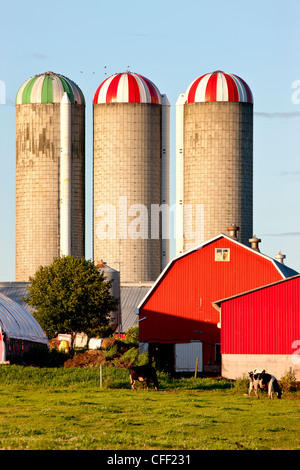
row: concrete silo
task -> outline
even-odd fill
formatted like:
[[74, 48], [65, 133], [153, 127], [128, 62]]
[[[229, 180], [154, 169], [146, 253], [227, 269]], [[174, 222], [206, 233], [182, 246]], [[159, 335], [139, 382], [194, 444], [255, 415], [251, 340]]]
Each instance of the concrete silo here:
[[85, 103], [83, 94], [77, 85], [69, 79], [59, 74], [48, 72], [30, 78], [20, 88], [16, 97], [16, 281], [28, 281], [30, 276], [33, 276], [40, 265], [49, 265], [55, 257], [62, 255], [70, 255], [81, 257], [85, 255]]
[[238, 240], [246, 244], [252, 236], [253, 216], [253, 98], [249, 86], [240, 78], [232, 74], [217, 71], [199, 77], [192, 82], [185, 93], [179, 96], [176, 106], [176, 200], [177, 206], [176, 229], [176, 253], [180, 254], [226, 231], [228, 226], [234, 224], [239, 227]]
[[162, 204], [167, 213], [169, 202], [169, 103], [166, 96], [161, 94], [155, 85], [149, 79], [134, 73], [126, 72], [113, 75], [105, 80], [96, 90], [93, 101], [94, 123], [94, 227], [93, 246], [95, 262], [103, 260], [110, 266], [120, 272], [121, 283], [154, 281], [168, 261], [169, 254], [168, 215], [159, 213]]
[[[111, 281], [112, 285], [110, 289], [110, 294], [115, 298], [120, 300], [121, 296], [120, 273], [106, 264], [101, 261], [95, 265], [104, 276], [106, 281]], [[118, 328], [120, 332], [122, 330], [121, 319], [121, 307], [119, 301], [118, 309], [115, 311], [110, 313], [110, 326], [115, 330]]]

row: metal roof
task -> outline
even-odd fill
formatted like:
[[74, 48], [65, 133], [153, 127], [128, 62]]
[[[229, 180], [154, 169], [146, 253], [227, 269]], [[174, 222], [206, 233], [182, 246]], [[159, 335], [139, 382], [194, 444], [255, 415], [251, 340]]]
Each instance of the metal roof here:
[[293, 269], [266, 255], [248, 246], [229, 236], [224, 234], [219, 235], [196, 247], [195, 247], [188, 251], [183, 253], [176, 257], [170, 260], [168, 264], [154, 283], [145, 296], [138, 305], [137, 309], [141, 308], [151, 294], [152, 290], [154, 290], [156, 286], [175, 262], [180, 259], [185, 257], [196, 251], [201, 250], [205, 246], [217, 240], [222, 237], [231, 241], [237, 244], [243, 248], [251, 251], [257, 255], [258, 257], [262, 257], [271, 262], [276, 268], [279, 272], [283, 279], [291, 277], [300, 274]]
[[0, 324], [3, 332], [5, 333], [7, 337], [16, 339], [25, 340], [38, 343], [47, 344], [48, 346], [48, 340], [42, 329], [31, 313], [22, 306], [8, 297], [1, 293], [0, 294]]
[[261, 286], [255, 288], [229, 297], [212, 302], [213, 307], [217, 309], [216, 310], [220, 311], [221, 305], [222, 303], [236, 299], [258, 291], [270, 288], [270, 287], [278, 285], [285, 282], [291, 281], [295, 279], [300, 277], [300, 274], [296, 274], [296, 275], [282, 279], [278, 281], [268, 284]]
[[150, 289], [151, 285], [147, 286], [143, 285], [131, 285], [127, 286], [121, 286], [121, 304], [122, 326], [122, 331], [125, 332], [131, 327], [138, 326], [138, 317], [135, 312], [142, 299], [146, 296]]
[[63, 75], [51, 72], [46, 72], [32, 77], [25, 82], [23, 84], [18, 90], [16, 98], [16, 105], [22, 104], [45, 103], [60, 103], [65, 91], [67, 94], [71, 103], [76, 103], [81, 105], [85, 105], [84, 95], [78, 86], [71, 80]]
[[186, 97], [187, 103], [204, 102], [238, 102], [253, 103], [253, 98], [251, 90], [245, 81], [241, 78], [233, 74], [220, 71], [214, 71], [216, 72], [206, 74], [199, 77], [191, 83], [186, 92]]
[[135, 73], [129, 72], [117, 73], [106, 79], [97, 89], [94, 96], [93, 104], [114, 103], [138, 103], [161, 104], [161, 95], [156, 85], [147, 78]]
[[29, 305], [25, 303], [22, 299], [27, 297], [28, 295], [28, 291], [27, 287], [31, 285], [31, 283], [29, 282], [0, 282], [0, 293], [1, 293], [8, 297], [15, 302], [19, 304], [25, 308], [30, 312], [32, 312], [33, 308]]

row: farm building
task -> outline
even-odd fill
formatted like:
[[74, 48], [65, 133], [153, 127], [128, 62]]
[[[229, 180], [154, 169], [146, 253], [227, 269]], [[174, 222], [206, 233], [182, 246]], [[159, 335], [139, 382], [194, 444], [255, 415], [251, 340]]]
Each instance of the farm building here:
[[196, 353], [199, 360], [198, 370], [209, 371], [214, 370], [218, 372], [221, 363], [220, 346], [219, 312], [211, 305], [215, 300], [225, 298], [299, 274], [281, 262], [263, 254], [259, 251], [258, 244], [259, 240], [255, 236], [251, 241], [251, 248], [237, 241], [233, 231], [230, 236], [221, 234], [201, 245], [171, 260], [142, 301], [138, 307], [140, 343], [156, 361], [160, 361], [167, 368], [177, 371], [191, 370], [195, 369]]
[[1, 293], [0, 294], [0, 362], [10, 361], [12, 359], [21, 356], [33, 346], [39, 344], [48, 345], [48, 340], [39, 324], [31, 314], [21, 305]]
[[33, 309], [30, 305], [26, 304], [26, 302], [22, 299], [27, 297], [28, 295], [28, 290], [27, 288], [32, 284], [29, 282], [0, 282], [0, 293], [3, 294], [15, 302], [21, 305], [25, 308], [31, 313]]
[[135, 312], [137, 307], [144, 298], [149, 291], [153, 284], [149, 282], [142, 283], [125, 283], [121, 284], [121, 332], [124, 333], [130, 328], [138, 326], [138, 318]]
[[215, 302], [214, 306], [220, 312], [221, 336], [222, 376], [232, 379], [240, 378], [249, 371], [255, 368], [261, 368], [280, 378], [292, 369], [295, 373], [296, 379], [300, 381], [300, 274], [229, 298]]

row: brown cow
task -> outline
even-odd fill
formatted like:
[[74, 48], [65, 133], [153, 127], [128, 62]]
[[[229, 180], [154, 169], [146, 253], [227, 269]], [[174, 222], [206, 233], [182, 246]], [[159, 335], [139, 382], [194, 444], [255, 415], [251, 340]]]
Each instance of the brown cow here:
[[142, 382], [146, 381], [147, 385], [147, 390], [148, 392], [149, 388], [150, 383], [153, 383], [156, 391], [158, 390], [158, 381], [155, 369], [151, 366], [150, 365], [146, 365], [144, 366], [130, 366], [129, 369], [131, 385], [131, 386], [134, 391], [136, 381]]

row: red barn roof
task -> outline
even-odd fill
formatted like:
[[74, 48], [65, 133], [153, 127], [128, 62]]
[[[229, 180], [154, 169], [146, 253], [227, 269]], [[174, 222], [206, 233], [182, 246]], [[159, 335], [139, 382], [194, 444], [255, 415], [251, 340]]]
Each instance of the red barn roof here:
[[139, 329], [140, 342], [167, 343], [188, 342], [192, 340], [202, 340], [204, 349], [203, 353], [204, 363], [211, 360], [213, 345], [220, 342], [220, 330], [217, 326], [219, 319], [219, 314], [212, 304], [215, 300], [224, 298], [295, 275], [295, 271], [273, 259], [225, 235], [222, 234], [196, 248], [173, 259], [161, 274], [139, 306], [139, 314], [140, 318]]

